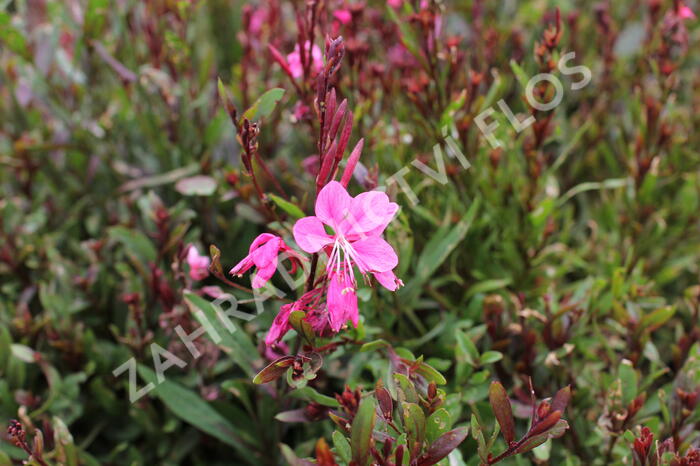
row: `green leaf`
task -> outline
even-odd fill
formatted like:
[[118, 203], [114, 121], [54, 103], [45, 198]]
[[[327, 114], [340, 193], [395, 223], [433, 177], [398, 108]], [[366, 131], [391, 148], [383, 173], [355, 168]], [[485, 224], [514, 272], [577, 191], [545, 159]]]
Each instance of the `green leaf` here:
[[292, 217], [297, 219], [305, 216], [304, 212], [300, 208], [294, 204], [284, 199], [279, 196], [270, 193], [268, 196], [277, 206]]
[[78, 450], [74, 443], [73, 437], [70, 433], [65, 423], [59, 417], [54, 417], [53, 422], [54, 438], [56, 446], [56, 450], [60, 452], [62, 457], [65, 457], [65, 466], [76, 466], [79, 464], [78, 459]]
[[366, 465], [370, 457], [370, 447], [373, 430], [376, 418], [375, 399], [372, 395], [361, 400], [351, 428], [351, 436], [352, 460], [360, 466]]
[[249, 120], [260, 119], [264, 118], [273, 112], [277, 104], [284, 94], [285, 90], [281, 88], [274, 88], [267, 91], [242, 115]]
[[470, 420], [470, 424], [471, 428], [472, 436], [476, 441], [478, 437], [478, 434], [481, 430], [478, 420], [475, 414], [472, 413]]
[[121, 226], [114, 226], [109, 229], [109, 237], [113, 240], [121, 243], [127, 248], [127, 253], [132, 254], [139, 258], [144, 265], [155, 261], [157, 257], [157, 251], [150, 239], [145, 234], [140, 231], [134, 230]]
[[31, 59], [31, 55], [28, 50], [25, 37], [19, 29], [15, 28], [12, 23], [11, 16], [6, 12], [0, 10], [0, 43], [4, 44], [10, 51], [29, 60]]
[[620, 382], [622, 394], [622, 401], [625, 407], [637, 396], [638, 386], [639, 381], [637, 373], [632, 364], [629, 360], [623, 359], [618, 368], [618, 377]]
[[480, 204], [478, 197], [472, 204], [467, 212], [457, 224], [453, 228], [442, 227], [428, 242], [422, 252], [417, 263], [415, 276], [399, 292], [399, 298], [404, 302], [410, 303], [415, 302], [422, 290], [425, 282], [432, 277], [438, 268], [465, 237], [478, 211]]
[[383, 348], [389, 347], [390, 345], [386, 340], [382, 339], [379, 339], [366, 343], [362, 345], [359, 351], [362, 352], [368, 352], [377, 350]]
[[401, 41], [408, 51], [418, 60], [422, 62], [424, 66], [428, 66], [418, 44], [418, 40], [409, 22], [401, 19], [397, 14], [392, 7], [387, 4], [387, 12], [400, 31], [400, 37]]
[[160, 399], [172, 413], [182, 420], [228, 445], [237, 449], [245, 454], [249, 454], [249, 449], [245, 447], [235, 429], [226, 419], [207, 403], [201, 399], [199, 395], [175, 382], [165, 379], [162, 383], [158, 384], [155, 372], [146, 366], [139, 364], [138, 373], [146, 383], [153, 383], [155, 387], [152, 393]]
[[449, 104], [443, 112], [440, 119], [439, 127], [444, 128], [452, 126], [454, 123], [454, 116], [457, 111], [462, 108], [466, 100], [467, 94], [466, 90], [462, 90], [462, 91], [457, 98]]
[[426, 422], [426, 435], [427, 441], [431, 444], [438, 438], [450, 429], [451, 425], [451, 417], [448, 411], [444, 408], [439, 408], [429, 416]]
[[443, 375], [434, 368], [426, 363], [422, 362], [416, 367], [415, 372], [422, 376], [429, 382], [434, 382], [439, 385], [444, 385], [448, 382]]
[[[234, 310], [227, 309], [216, 309], [213, 304], [200, 296], [187, 290], [184, 294], [186, 303], [195, 317], [205, 328], [209, 327], [215, 331], [210, 334], [206, 333], [207, 337], [213, 340], [217, 335], [220, 339], [216, 343], [226, 353], [251, 377], [255, 374], [254, 366], [258, 357], [258, 352], [247, 334], [235, 320], [226, 315], [227, 312], [235, 317]], [[232, 301], [227, 304], [234, 306], [235, 300], [232, 296]]]
[[[426, 436], [426, 420], [425, 415], [421, 407], [414, 403], [403, 403], [403, 420], [408, 439], [409, 452], [414, 450], [416, 444], [422, 446]], [[421, 447], [417, 449], [420, 451]]]
[[352, 453], [350, 444], [345, 436], [339, 431], [335, 430], [332, 435], [333, 443], [337, 453], [340, 457], [343, 462], [348, 463], [350, 462], [352, 457]]
[[672, 318], [676, 311], [675, 306], [665, 306], [654, 311], [641, 318], [640, 326], [647, 331], [651, 332], [659, 328]]
[[313, 388], [309, 386], [294, 390], [289, 394], [296, 398], [304, 399], [310, 401], [315, 402], [322, 405], [335, 408], [339, 407], [339, 403], [336, 399], [319, 393]]
[[573, 187], [558, 199], [558, 207], [560, 207], [572, 198], [581, 193], [588, 191], [610, 189], [615, 189], [625, 187], [631, 184], [630, 178], [622, 178], [618, 179], [608, 179], [602, 182], [585, 182]]
[[456, 359], [459, 361], [464, 361], [475, 368], [480, 362], [480, 356], [478, 350], [475, 345], [465, 333], [459, 329], [455, 329], [455, 336], [457, 343], [456, 352]]
[[418, 395], [414, 386], [412, 382], [404, 374], [395, 373], [393, 376], [399, 391], [398, 394], [398, 400], [401, 402], [418, 403]]
[[512, 280], [509, 278], [505, 279], [496, 279], [480, 281], [469, 288], [465, 294], [465, 299], [468, 299], [478, 294], [491, 292], [497, 290], [502, 289], [506, 287], [511, 284]]
[[313, 329], [310, 324], [307, 320], [305, 320], [306, 313], [302, 311], [293, 311], [290, 315], [288, 321], [291, 326], [298, 334], [302, 336], [307, 344], [311, 346], [314, 346], [315, 335]]
[[511, 59], [510, 66], [516, 78], [523, 90], [525, 90], [530, 79], [530, 77], [520, 66], [516, 61]]
[[11, 349], [12, 341], [9, 329], [7, 326], [2, 326], [0, 329], [0, 374], [5, 374], [8, 366], [11, 355]]
[[501, 360], [503, 357], [502, 353], [501, 353], [497, 351], [487, 351], [481, 355], [480, 359], [480, 363], [481, 365], [490, 364]]

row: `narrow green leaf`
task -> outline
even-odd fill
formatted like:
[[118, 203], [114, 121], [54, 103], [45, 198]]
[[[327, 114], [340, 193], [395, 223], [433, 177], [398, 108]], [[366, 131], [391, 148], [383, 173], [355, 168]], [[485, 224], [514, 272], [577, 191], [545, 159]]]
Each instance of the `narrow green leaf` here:
[[350, 444], [345, 436], [339, 431], [335, 430], [332, 435], [333, 442], [336, 452], [345, 463], [349, 463], [352, 457], [352, 453]]
[[456, 359], [459, 361], [464, 361], [475, 368], [480, 363], [480, 356], [478, 350], [475, 345], [465, 333], [459, 329], [454, 330], [457, 343], [456, 352]]
[[121, 243], [126, 247], [127, 253], [133, 254], [140, 259], [142, 263], [146, 265], [156, 260], [157, 252], [152, 242], [145, 234], [140, 231], [134, 230], [121, 226], [114, 226], [109, 229], [109, 237], [114, 240]]
[[420, 294], [424, 283], [433, 276], [434, 273], [451, 253], [465, 237], [479, 209], [480, 203], [478, 197], [472, 204], [466, 213], [458, 223], [453, 227], [449, 229], [443, 228], [427, 243], [420, 256], [417, 264], [415, 276], [399, 292], [400, 299], [404, 302], [414, 302]]
[[422, 376], [429, 382], [434, 382], [439, 385], [444, 385], [448, 382], [441, 373], [431, 366], [424, 362], [422, 362], [415, 370], [416, 373]]
[[230, 446], [236, 448], [241, 452], [246, 454], [250, 451], [244, 445], [230, 423], [207, 403], [201, 399], [199, 395], [175, 382], [165, 379], [162, 383], [158, 384], [155, 372], [146, 366], [138, 365], [138, 373], [147, 384], [152, 382], [155, 386], [152, 392], [166, 405], [168, 409], [180, 419]]
[[273, 112], [277, 104], [284, 94], [285, 90], [281, 88], [274, 88], [267, 91], [260, 97], [256, 101], [244, 114], [243, 116], [249, 120], [261, 119], [266, 117]]
[[270, 193], [268, 196], [278, 207], [291, 216], [296, 219], [301, 218], [305, 216], [304, 212], [296, 205], [274, 194]]
[[480, 356], [480, 365], [490, 364], [501, 360], [503, 357], [502, 353], [495, 351], [487, 351]]
[[338, 401], [334, 398], [322, 394], [317, 392], [314, 388], [308, 387], [309, 386], [294, 390], [289, 394], [293, 397], [303, 399], [321, 404], [322, 405], [335, 408], [339, 407]]
[[[403, 419], [404, 425], [408, 438], [409, 451], [414, 451], [414, 447], [419, 451], [421, 450], [426, 434], [426, 420], [425, 415], [421, 407], [414, 403], [403, 403]], [[417, 443], [419, 447], [415, 447]]]
[[[230, 302], [226, 302], [227, 309], [216, 309], [213, 303], [196, 294], [188, 291], [184, 293], [186, 303], [195, 317], [204, 327], [213, 329], [212, 334], [206, 333], [206, 337], [212, 339], [225, 352], [251, 377], [256, 373], [253, 367], [258, 357], [258, 352], [246, 332], [242, 330], [236, 319], [229, 318], [226, 313], [236, 316], [235, 309], [228, 309], [228, 306], [236, 306], [233, 296]], [[214, 340], [218, 335], [219, 341]]]
[[353, 421], [351, 429], [351, 437], [352, 457], [354, 462], [361, 466], [365, 466], [368, 462], [370, 455], [369, 451], [371, 442], [372, 434], [376, 418], [375, 398], [371, 396], [361, 399], [357, 413]]

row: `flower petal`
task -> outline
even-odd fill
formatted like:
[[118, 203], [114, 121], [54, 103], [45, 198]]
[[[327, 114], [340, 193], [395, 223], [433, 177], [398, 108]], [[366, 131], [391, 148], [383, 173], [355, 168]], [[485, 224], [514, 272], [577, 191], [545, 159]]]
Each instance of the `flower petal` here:
[[241, 261], [232, 268], [229, 273], [232, 275], [241, 275], [249, 270], [254, 264], [254, 263], [250, 255], [248, 255]]
[[327, 298], [327, 304], [331, 329], [335, 332], [338, 332], [348, 319], [352, 320], [353, 325], [357, 326], [358, 313], [357, 298], [353, 284], [348, 280], [343, 279], [340, 274], [334, 274], [331, 278], [328, 289]]
[[347, 236], [377, 236], [381, 234], [391, 220], [398, 209], [398, 205], [390, 201], [388, 197], [384, 192], [378, 191], [371, 191], [360, 194], [352, 199], [350, 206], [343, 222], [340, 227], [342, 232]]
[[295, 240], [301, 249], [308, 253], [313, 253], [317, 252], [326, 245], [332, 243], [332, 238], [326, 233], [322, 223], [318, 217], [311, 216], [299, 219], [295, 224], [293, 228], [293, 233]]
[[396, 291], [399, 287], [403, 285], [403, 282], [397, 278], [393, 271], [383, 272], [373, 273], [373, 275], [378, 282], [383, 286], [391, 291]]
[[271, 278], [274, 274], [276, 270], [277, 266], [277, 257], [275, 256], [274, 260], [262, 267], [259, 267], [256, 273], [253, 277], [252, 284], [252, 288], [257, 289], [263, 287]]
[[266, 345], [270, 345], [278, 341], [290, 330], [291, 326], [289, 323], [289, 316], [292, 312], [294, 303], [290, 303], [282, 306], [278, 314], [273, 321], [272, 325], [265, 339]]
[[356, 256], [355, 259], [359, 268], [365, 272], [386, 272], [395, 268], [398, 263], [398, 258], [392, 247], [384, 240], [377, 236], [372, 236], [356, 241], [351, 244]]
[[256, 266], [260, 268], [265, 267], [272, 262], [277, 263], [277, 258], [280, 248], [281, 238], [275, 236], [250, 254]]
[[251, 244], [249, 248], [249, 253], [253, 253], [256, 250], [261, 246], [265, 244], [274, 238], [280, 238], [275, 235], [270, 233], [263, 233], [256, 237]]
[[331, 226], [337, 232], [351, 204], [352, 199], [343, 186], [338, 181], [331, 181], [319, 192], [315, 206], [315, 212], [317, 217], [324, 223]]

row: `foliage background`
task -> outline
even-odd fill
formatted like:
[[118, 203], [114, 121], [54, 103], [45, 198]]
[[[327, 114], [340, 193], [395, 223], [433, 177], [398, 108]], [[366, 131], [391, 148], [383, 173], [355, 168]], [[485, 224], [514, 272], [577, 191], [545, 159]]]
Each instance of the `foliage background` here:
[[[487, 400], [489, 381], [499, 378], [527, 416], [527, 376], [542, 399], [570, 383], [574, 395], [565, 416], [571, 427], [564, 437], [509, 464], [632, 464], [631, 441], [644, 424], [660, 439], [680, 435], [683, 451], [698, 443], [696, 408], [678, 426], [678, 389], [698, 393], [699, 232], [698, 228], [700, 83], [697, 20], [686, 21], [687, 36], [670, 36], [663, 18], [674, 2], [531, 1], [430, 3], [442, 16], [444, 38], [461, 35], [457, 46], [422, 52], [420, 19], [370, 0], [350, 26], [340, 26], [331, 15], [345, 4], [330, 1], [319, 31], [344, 34], [347, 50], [336, 86], [355, 114], [351, 145], [364, 136], [365, 182], [381, 184], [416, 158], [433, 168], [432, 147], [442, 141], [441, 127], [450, 126], [472, 166], [469, 170], [446, 158], [449, 182], [443, 186], [413, 168], [406, 178], [420, 200], [415, 206], [395, 185], [388, 190], [403, 208], [387, 234], [399, 253], [403, 287], [396, 295], [367, 287], [361, 294], [362, 325], [349, 333], [358, 341], [385, 340], [424, 359], [447, 377], [445, 406], [454, 426], [468, 424], [473, 411], [494, 424]], [[332, 422], [285, 423], [274, 419], [281, 412], [306, 406], [310, 392], [292, 395], [283, 383], [256, 387], [251, 379], [265, 364], [261, 342], [279, 304], [240, 327], [221, 347], [201, 341], [202, 358], [192, 361], [173, 335], [173, 327], [197, 328], [183, 290], [217, 285], [245, 300], [251, 297], [211, 277], [199, 285], [188, 280], [182, 260], [185, 244], [220, 248], [224, 268], [242, 259], [252, 238], [269, 227], [284, 232], [294, 219], [276, 206], [277, 220], [259, 202], [242, 169], [234, 129], [217, 95], [219, 77], [241, 112], [271, 87], [287, 91], [272, 113], [261, 120], [260, 152], [295, 204], [311, 213], [313, 180], [301, 162], [315, 151], [314, 119], [300, 116], [298, 104], [312, 104], [312, 86], [296, 90], [269, 54], [267, 43], [288, 54], [296, 41], [294, 12], [305, 7], [301, 2], [78, 0], [0, 1], [0, 423], [16, 418], [43, 431], [52, 460], [72, 464], [278, 464], [284, 462], [279, 443], [289, 445], [299, 457], [311, 456], [317, 438], [331, 439]], [[478, 132], [473, 117], [502, 97], [514, 111], [528, 115], [522, 83], [546, 66], [533, 53], [557, 7], [561, 8], [563, 36], [556, 52], [576, 51], [576, 63], [590, 67], [594, 80], [580, 92], [567, 89], [562, 103], [553, 113], [536, 115], [547, 127], [516, 133], [501, 114], [496, 135], [506, 146], [495, 151]], [[346, 346], [327, 358], [313, 388], [330, 397], [348, 385], [371, 389], [389, 366], [382, 354]], [[169, 369], [166, 383], [134, 405], [128, 402], [128, 378], [111, 372], [134, 354], [141, 364], [139, 386], [152, 377], [149, 344], [157, 341], [189, 361], [186, 370]], [[458, 463], [480, 464], [470, 437], [451, 458]], [[388, 56], [401, 41], [422, 60]], [[2, 441], [0, 458], [27, 458], [20, 450]], [[267, 12], [261, 29], [251, 30], [250, 14], [260, 8]], [[628, 419], [629, 404], [643, 393], [642, 408]]]

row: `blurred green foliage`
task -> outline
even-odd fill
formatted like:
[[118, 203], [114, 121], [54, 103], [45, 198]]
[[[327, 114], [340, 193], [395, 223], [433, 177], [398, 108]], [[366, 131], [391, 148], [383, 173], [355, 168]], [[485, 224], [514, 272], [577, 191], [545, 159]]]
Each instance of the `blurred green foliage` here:
[[[419, 444], [421, 458], [436, 457], [441, 435], [470, 436], [449, 456], [449, 464], [482, 465], [487, 444], [494, 457], [510, 447], [498, 434], [489, 394], [492, 379], [499, 379], [510, 396], [518, 439], [527, 433], [531, 407], [529, 377], [539, 400], [570, 384], [573, 396], [562, 417], [568, 421], [568, 432], [502, 464], [640, 464], [631, 447], [645, 425], [660, 442], [671, 437], [679, 457], [698, 446], [698, 408], [687, 397], [700, 392], [700, 290], [698, 286], [700, 165], [700, 86], [697, 19], [669, 25], [673, 1], [591, 3], [582, 1], [428, 2], [427, 11], [440, 16], [442, 31], [431, 48], [415, 1], [395, 9], [378, 0], [355, 8], [350, 25], [341, 25], [331, 13], [349, 5], [329, 0], [314, 33], [322, 49], [324, 33], [346, 37], [346, 55], [335, 86], [354, 112], [352, 143], [364, 137], [365, 185], [351, 184], [353, 193], [383, 185], [402, 208], [386, 235], [399, 254], [399, 276], [407, 285], [395, 294], [369, 287], [359, 290], [361, 323], [344, 334], [353, 344], [338, 347], [295, 389], [283, 380], [256, 386], [252, 378], [270, 362], [262, 339], [284, 298], [267, 300], [260, 316], [248, 292], [214, 277], [193, 284], [184, 265], [187, 244], [219, 248], [224, 273], [244, 256], [253, 237], [269, 228], [289, 239], [295, 218], [312, 212], [314, 179], [301, 162], [315, 152], [314, 81], [302, 77], [294, 86], [269, 54], [268, 43], [288, 54], [297, 42], [296, 16], [308, 8], [303, 2], [42, 0], [0, 0], [0, 424], [19, 418], [32, 437], [43, 431], [46, 460], [52, 464], [298, 464], [329, 449], [339, 464], [367, 462], [380, 379], [402, 407], [397, 445]], [[502, 98], [522, 119], [533, 111], [524, 100], [523, 81], [549, 66], [537, 50], [559, 6], [564, 34], [548, 59], [575, 50], [575, 62], [591, 69], [592, 83], [575, 92], [566, 76], [564, 101], [552, 112], [534, 112], [538, 123], [518, 134], [496, 104]], [[260, 203], [241, 163], [235, 130], [218, 96], [218, 78], [240, 114], [260, 123], [259, 152], [286, 194], [277, 193], [270, 177], [261, 176], [268, 201]], [[173, 330], [179, 325], [190, 335], [207, 319], [217, 322], [209, 301], [223, 290], [235, 297], [252, 319], [233, 319], [234, 333], [217, 324], [222, 340], [198, 339], [195, 359]], [[309, 407], [336, 409], [345, 385], [366, 389], [349, 432], [324, 415], [312, 420]], [[433, 146], [446, 147], [444, 128], [469, 160], [469, 170], [445, 154], [445, 184], [417, 169], [416, 160], [440, 173]], [[474, 124], [476, 115], [492, 106], [502, 147], [494, 150]], [[154, 342], [186, 364], [168, 369], [164, 383], [158, 383], [152, 358]], [[129, 373], [112, 373], [133, 356], [139, 389], [152, 381], [156, 388], [133, 404], [129, 400]], [[394, 352], [415, 365], [417, 376], [397, 381], [390, 361]], [[23, 451], [2, 439], [0, 465], [28, 458]], [[390, 178], [403, 168], [416, 203]], [[425, 407], [430, 380], [438, 383], [440, 406]], [[282, 280], [274, 283], [292, 297]]]

